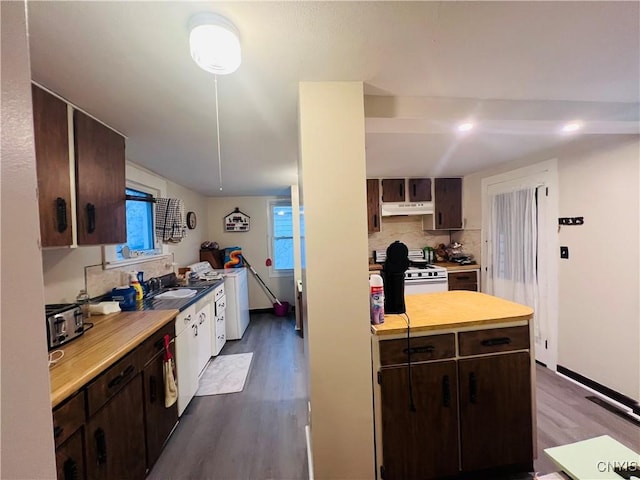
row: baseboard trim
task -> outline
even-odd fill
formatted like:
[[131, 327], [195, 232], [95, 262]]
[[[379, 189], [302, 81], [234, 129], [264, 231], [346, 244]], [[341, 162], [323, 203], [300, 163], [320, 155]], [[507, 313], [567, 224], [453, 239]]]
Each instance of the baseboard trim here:
[[640, 405], [638, 402], [631, 398], [582, 375], [558, 364], [557, 369], [558, 373], [578, 383], [616, 403], [628, 409], [636, 415], [640, 415]]
[[306, 447], [308, 463], [308, 480], [314, 480], [314, 476], [313, 459], [311, 443], [311, 434], [309, 425], [305, 425], [305, 429]]

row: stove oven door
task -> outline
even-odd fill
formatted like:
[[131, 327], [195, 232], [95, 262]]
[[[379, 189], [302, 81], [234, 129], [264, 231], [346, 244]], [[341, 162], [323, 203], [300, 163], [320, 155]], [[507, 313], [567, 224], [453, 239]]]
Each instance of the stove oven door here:
[[420, 278], [406, 279], [404, 285], [405, 295], [420, 294], [429, 293], [444, 292], [448, 290], [448, 282], [446, 277], [442, 278]]

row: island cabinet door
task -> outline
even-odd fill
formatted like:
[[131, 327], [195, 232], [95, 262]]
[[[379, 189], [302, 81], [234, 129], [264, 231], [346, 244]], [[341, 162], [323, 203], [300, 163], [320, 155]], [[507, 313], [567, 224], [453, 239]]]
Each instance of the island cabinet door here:
[[381, 369], [381, 396], [384, 480], [425, 479], [433, 479], [455, 474], [459, 472], [458, 453], [458, 418], [456, 365], [454, 361], [411, 364], [411, 373], [414, 411], [411, 407], [409, 392], [409, 375], [407, 365]]
[[459, 360], [461, 453], [462, 471], [470, 471], [508, 465], [529, 465], [533, 462], [530, 357], [528, 351], [507, 354]]
[[89, 479], [110, 480], [143, 479], [146, 471], [145, 450], [145, 431], [144, 433], [141, 375], [138, 375], [125, 386], [103, 407], [89, 419], [87, 435], [87, 471]]

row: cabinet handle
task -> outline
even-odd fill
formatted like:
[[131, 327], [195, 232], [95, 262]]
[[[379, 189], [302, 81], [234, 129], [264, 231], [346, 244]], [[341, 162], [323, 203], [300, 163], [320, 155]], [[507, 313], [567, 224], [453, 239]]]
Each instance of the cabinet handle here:
[[468, 280], [471, 278], [468, 276], [456, 276], [455, 278], [458, 280]]
[[110, 389], [117, 386], [128, 376], [132, 373], [134, 372], [135, 368], [133, 365], [130, 365], [117, 376], [110, 381], [107, 386]]
[[404, 201], [404, 182], [401, 182], [399, 186], [400, 197], [402, 197]]
[[154, 376], [150, 376], [149, 379], [149, 393], [150, 391], [149, 399], [150, 403], [154, 403], [156, 401], [157, 397], [157, 384], [156, 379]]
[[439, 226], [442, 225], [442, 213], [440, 212], [438, 212], [438, 224]]
[[416, 185], [414, 182], [412, 186], [413, 192], [413, 197], [416, 197], [417, 196], [417, 192]]
[[102, 428], [98, 428], [95, 432], [94, 435], [97, 453], [97, 465], [104, 465], [107, 461], [107, 451], [106, 434]]
[[66, 208], [66, 202], [64, 198], [58, 197], [56, 200], [56, 207], [57, 227], [57, 231], [60, 233], [64, 232], [68, 226]]
[[70, 458], [64, 462], [63, 469], [63, 476], [64, 480], [77, 480], [79, 477], [78, 467], [76, 462]]
[[194, 323], [193, 328], [195, 328], [195, 336], [198, 336], [198, 326], [199, 325], [195, 324]]
[[88, 223], [88, 233], [92, 233], [95, 231], [96, 227], [96, 212], [95, 205], [91, 204], [92, 203], [87, 203], [86, 207]]
[[443, 406], [445, 407], [449, 407], [450, 405], [450, 399], [451, 395], [450, 390], [450, 386], [449, 375], [444, 375], [442, 381], [442, 395]]
[[378, 215], [376, 214], [374, 214], [373, 219], [374, 227], [377, 228], [378, 226]]
[[485, 339], [480, 343], [484, 346], [490, 346], [507, 345], [511, 343], [511, 341], [509, 337], [499, 337], [497, 338]]
[[475, 373], [470, 373], [469, 376], [469, 399], [470, 403], [474, 404], [477, 403], [477, 381]]
[[409, 349], [405, 348], [403, 351], [403, 354], [411, 354], [426, 353], [430, 353], [434, 351], [435, 347], [431, 345], [426, 345], [424, 346], [416, 347], [412, 347]]

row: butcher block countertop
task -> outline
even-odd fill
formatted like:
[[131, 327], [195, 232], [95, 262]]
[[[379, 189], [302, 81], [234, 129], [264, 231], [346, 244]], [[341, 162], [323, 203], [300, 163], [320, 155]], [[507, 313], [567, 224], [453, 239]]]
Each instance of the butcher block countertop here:
[[[412, 332], [419, 332], [471, 326], [478, 326], [525, 320], [533, 318], [533, 310], [529, 307], [479, 292], [456, 290], [437, 293], [409, 295], [405, 296], [406, 311], [410, 318]], [[376, 335], [388, 335], [406, 333], [407, 329], [407, 322], [404, 315], [392, 314], [385, 314], [384, 324], [370, 326], [372, 333]]]
[[91, 316], [88, 322], [94, 323], [94, 327], [88, 330], [80, 337], [57, 349], [64, 351], [64, 356], [54, 365], [50, 369], [51, 400], [52, 408], [58, 405], [67, 398], [137, 347], [147, 338], [168, 323], [174, 320], [179, 311], [175, 310], [163, 310], [124, 312], [102, 316]]

